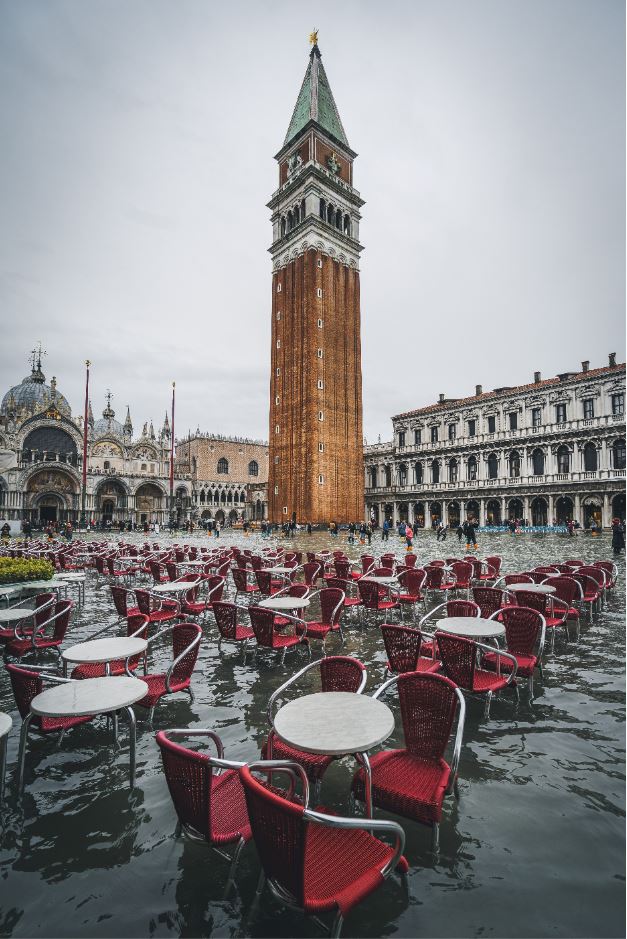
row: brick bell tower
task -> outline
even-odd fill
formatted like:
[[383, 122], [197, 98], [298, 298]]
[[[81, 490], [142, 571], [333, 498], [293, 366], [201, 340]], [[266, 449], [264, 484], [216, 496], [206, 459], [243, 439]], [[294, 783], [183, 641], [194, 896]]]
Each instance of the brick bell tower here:
[[357, 154], [350, 148], [323, 65], [315, 32], [309, 62], [282, 149], [275, 157], [279, 165], [279, 187], [268, 204], [272, 212], [272, 321], [268, 497], [270, 521], [280, 523], [294, 519], [301, 523], [348, 522], [362, 520], [364, 510], [359, 255], [362, 249], [359, 240], [360, 210], [364, 203], [353, 184], [353, 163]]

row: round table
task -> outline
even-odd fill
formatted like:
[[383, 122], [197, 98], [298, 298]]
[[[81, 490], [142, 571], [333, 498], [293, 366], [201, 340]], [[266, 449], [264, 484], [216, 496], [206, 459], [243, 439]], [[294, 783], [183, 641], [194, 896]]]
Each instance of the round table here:
[[0, 712], [0, 804], [2, 803], [4, 796], [5, 777], [6, 767], [6, 755], [8, 735], [12, 726], [12, 720], [10, 716], [4, 712]]
[[0, 624], [6, 624], [13, 623], [28, 619], [32, 617], [36, 611], [35, 609], [22, 607], [24, 608], [11, 608], [0, 610]]
[[528, 584], [522, 584], [513, 584], [504, 588], [506, 590], [512, 592], [522, 591], [547, 595], [554, 594], [556, 590], [555, 586], [544, 584], [538, 584], [534, 583]]
[[370, 581], [378, 584], [384, 586], [390, 586], [398, 582], [398, 578], [393, 576], [387, 576], [365, 575], [361, 579], [366, 581]]
[[179, 562], [180, 565], [184, 567], [204, 567], [210, 561], [194, 560]]
[[295, 568], [281, 566], [270, 567], [261, 569], [265, 572], [280, 574], [288, 575], [294, 572]]
[[148, 643], [145, 639], [130, 637], [116, 637], [90, 640], [75, 645], [63, 650], [61, 654], [65, 665], [68, 661], [76, 663], [104, 663], [106, 674], [109, 674], [109, 666], [111, 661], [128, 658], [135, 655], [139, 655], [147, 649]]
[[135, 756], [136, 742], [135, 717], [132, 706], [147, 694], [147, 684], [139, 679], [123, 676], [88, 679], [77, 681], [66, 681], [49, 688], [34, 697], [30, 705], [30, 710], [22, 725], [19, 754], [19, 783], [20, 791], [22, 786], [26, 746], [29, 723], [33, 716], [57, 718], [66, 717], [77, 717], [110, 713], [125, 710], [129, 719], [130, 733], [130, 787], [134, 788], [136, 760]]
[[302, 597], [303, 598], [285, 596], [275, 597], [269, 597], [259, 602], [258, 606], [275, 611], [290, 611], [299, 610], [309, 606], [310, 601], [306, 598]]
[[77, 588], [79, 604], [85, 600], [85, 585], [86, 577], [85, 573], [71, 572], [61, 573], [57, 576], [64, 584]]
[[365, 768], [366, 785], [365, 790], [366, 815], [372, 817], [371, 771], [367, 751], [384, 741], [392, 734], [395, 724], [393, 712], [383, 702], [368, 696], [347, 692], [320, 692], [301, 697], [289, 702], [279, 709], [274, 718], [274, 729], [281, 740], [291, 747], [311, 753], [338, 756], [350, 754], [358, 755]]
[[190, 582], [174, 582], [167, 584], [168, 583], [154, 585], [149, 591], [153, 593], [175, 593], [188, 591], [196, 585], [195, 582], [188, 581]]
[[443, 632], [472, 639], [493, 639], [505, 637], [505, 629], [503, 625], [495, 620], [473, 617], [444, 617], [436, 622], [436, 629]]

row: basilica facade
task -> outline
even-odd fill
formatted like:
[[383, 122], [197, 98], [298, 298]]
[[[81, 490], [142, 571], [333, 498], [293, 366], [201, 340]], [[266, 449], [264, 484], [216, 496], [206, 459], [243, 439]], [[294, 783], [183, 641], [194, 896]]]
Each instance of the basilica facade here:
[[482, 525], [500, 526], [516, 518], [538, 527], [575, 520], [585, 527], [610, 527], [613, 516], [625, 520], [625, 364], [617, 364], [612, 353], [607, 366], [590, 370], [589, 361], [582, 362], [581, 369], [543, 380], [538, 371], [531, 383], [485, 391], [478, 384], [473, 395], [459, 399], [447, 399], [443, 393], [435, 403], [393, 417], [393, 440], [365, 447], [366, 515], [375, 522], [409, 520], [418, 527], [430, 527], [440, 522], [453, 526], [468, 519]]
[[[216, 472], [204, 478], [190, 457], [189, 441], [177, 445], [174, 464], [174, 498], [171, 506], [169, 477], [171, 442], [171, 432], [167, 412], [162, 425], [156, 432], [152, 421], [144, 423], [140, 435], [135, 434], [129, 409], [123, 423], [117, 420], [109, 394], [101, 417], [95, 420], [89, 403], [87, 435], [86, 521], [99, 526], [152, 523], [167, 524], [173, 514], [179, 526], [190, 519], [201, 519], [202, 493], [220, 493], [210, 515], [224, 524], [263, 514], [266, 476], [258, 474], [250, 491], [246, 485], [237, 487], [237, 504], [234, 500], [235, 487], [226, 485], [218, 469], [219, 455], [216, 460]], [[53, 377], [48, 385], [41, 366], [41, 357], [33, 356], [30, 374], [4, 394], [0, 408], [0, 519], [29, 521], [36, 526], [70, 521], [76, 526], [82, 518], [83, 416], [75, 416]]]

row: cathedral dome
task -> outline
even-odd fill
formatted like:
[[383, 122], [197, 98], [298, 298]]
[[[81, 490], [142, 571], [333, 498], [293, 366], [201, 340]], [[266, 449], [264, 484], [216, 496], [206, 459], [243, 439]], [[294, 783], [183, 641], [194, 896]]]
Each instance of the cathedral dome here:
[[111, 396], [109, 392], [107, 396], [107, 405], [102, 413], [102, 417], [93, 424], [93, 437], [98, 438], [110, 435], [122, 436], [124, 431], [123, 425], [119, 421], [115, 420], [115, 412], [111, 407]]
[[21, 412], [26, 411], [29, 417], [51, 406], [55, 406], [64, 416], [71, 417], [71, 408], [65, 397], [56, 389], [56, 380], [53, 376], [50, 386], [46, 384], [44, 375], [40, 368], [42, 363], [38, 362], [36, 368], [34, 364], [30, 375], [24, 378], [20, 384], [10, 388], [4, 396], [0, 408], [0, 415], [7, 416], [11, 413], [16, 413], [19, 417]]

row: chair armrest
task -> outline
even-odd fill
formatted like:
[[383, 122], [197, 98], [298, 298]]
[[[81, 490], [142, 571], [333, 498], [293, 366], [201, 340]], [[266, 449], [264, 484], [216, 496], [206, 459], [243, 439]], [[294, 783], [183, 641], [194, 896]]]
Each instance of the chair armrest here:
[[171, 664], [166, 673], [166, 689], [170, 694], [172, 690], [170, 684], [170, 680], [173, 672], [176, 666], [194, 647], [200, 643], [202, 634], [200, 632], [195, 638], [174, 660]]
[[290, 761], [282, 760], [259, 760], [247, 764], [250, 771], [264, 772], [271, 777], [273, 772], [284, 772], [290, 777], [290, 786], [288, 790], [288, 798], [291, 799], [295, 791], [296, 783], [299, 777], [303, 787], [303, 804], [306, 811], [308, 807], [309, 797], [309, 783], [308, 778], [304, 769], [300, 764]]
[[395, 835], [394, 855], [381, 870], [382, 877], [387, 877], [396, 867], [403, 853], [405, 845], [405, 834], [403, 829], [398, 823], [381, 819], [357, 818], [350, 818], [339, 816], [332, 816], [305, 807], [304, 818], [328, 827], [351, 830], [363, 829], [375, 832], [387, 832]]
[[459, 708], [453, 755], [451, 762], [451, 771], [449, 787], [453, 787], [457, 774], [462, 746], [465, 721], [466, 706], [465, 699], [459, 688], [455, 688], [455, 692], [459, 703]]
[[497, 675], [500, 675], [500, 659], [503, 658], [509, 659], [512, 664], [512, 670], [507, 680], [507, 685], [511, 684], [515, 677], [517, 672], [517, 661], [515, 656], [498, 648], [481, 643], [475, 641], [475, 645], [479, 650], [497, 655]]
[[272, 716], [272, 707], [275, 701], [280, 695], [284, 691], [312, 668], [320, 665], [320, 659], [309, 663], [292, 676], [277, 689], [272, 694], [268, 702], [266, 713], [269, 725], [274, 729], [274, 724]]
[[[224, 747], [218, 735], [214, 732], [206, 728], [196, 728], [192, 729], [186, 728], [175, 728], [168, 729], [163, 732], [167, 738], [172, 735], [181, 736], [205, 736], [210, 738], [215, 745], [218, 753], [218, 760], [222, 761], [224, 756]], [[237, 768], [243, 764], [238, 762]]]
[[447, 606], [447, 600], [437, 606], [431, 610], [420, 619], [418, 625], [419, 630], [424, 623], [432, 617], [434, 613], [438, 611]]

